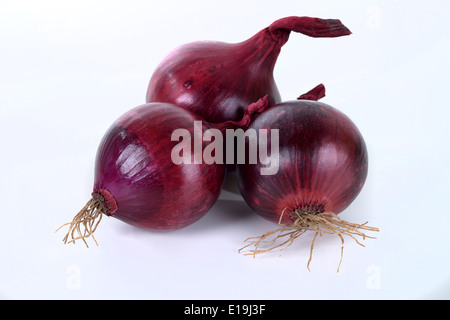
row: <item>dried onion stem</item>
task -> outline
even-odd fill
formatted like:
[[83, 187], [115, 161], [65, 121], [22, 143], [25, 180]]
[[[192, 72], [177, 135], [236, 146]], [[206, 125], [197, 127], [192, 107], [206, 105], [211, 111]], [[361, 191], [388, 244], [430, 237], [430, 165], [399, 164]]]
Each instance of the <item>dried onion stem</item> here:
[[[342, 245], [341, 248], [341, 258], [337, 270], [338, 273], [339, 271], [343, 256], [344, 242], [344, 235], [352, 238], [358, 245], [365, 246], [355, 237], [362, 237], [363, 240], [370, 238], [374, 239], [376, 237], [368, 236], [360, 230], [379, 232], [378, 228], [367, 226], [367, 222], [360, 224], [351, 223], [341, 219], [335, 213], [329, 212], [312, 212], [307, 208], [294, 210], [290, 215], [295, 219], [293, 224], [287, 225], [281, 224], [281, 220], [286, 209], [284, 209], [278, 223], [284, 227], [271, 231], [267, 232], [258, 237], [252, 237], [244, 240], [251, 243], [239, 249], [239, 252], [246, 248], [253, 246], [253, 250], [243, 255], [251, 255], [254, 257], [258, 254], [265, 253], [280, 247], [282, 250], [290, 246], [294, 240], [310, 229], [315, 232], [310, 249], [310, 256], [306, 266], [310, 272], [309, 267], [312, 257], [315, 241], [318, 235], [327, 234], [336, 235], [340, 237]], [[259, 246], [264, 243], [270, 245], [265, 249], [260, 249]]]
[[[66, 225], [70, 225], [69, 229], [66, 235], [63, 239], [63, 242], [66, 244], [71, 242], [75, 243], [75, 241], [81, 239], [85, 244], [88, 248], [88, 245], [85, 239], [91, 236], [98, 247], [98, 244], [93, 234], [101, 220], [103, 215], [106, 211], [103, 203], [98, 197], [94, 196], [87, 203], [74, 218], [72, 222], [66, 223], [59, 228], [54, 232], [56, 232]], [[84, 227], [82, 232], [81, 227]]]

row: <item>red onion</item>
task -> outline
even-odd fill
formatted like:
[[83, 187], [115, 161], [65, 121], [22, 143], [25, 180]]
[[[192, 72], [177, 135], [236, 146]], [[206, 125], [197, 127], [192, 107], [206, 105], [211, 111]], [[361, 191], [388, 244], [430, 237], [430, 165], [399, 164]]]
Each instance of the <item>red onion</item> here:
[[[368, 157], [365, 142], [357, 127], [346, 115], [334, 108], [321, 102], [300, 100], [281, 103], [267, 110], [258, 116], [248, 128], [256, 130], [265, 129], [279, 129], [279, 148], [273, 148], [274, 141], [268, 140], [267, 150], [278, 151], [278, 173], [271, 175], [260, 175], [262, 163], [251, 164], [247, 163], [238, 165], [238, 183], [241, 194], [252, 210], [269, 221], [283, 225], [277, 230], [268, 232], [259, 237], [253, 238], [250, 244], [241, 249], [254, 245], [254, 247], [248, 255], [254, 255], [289, 245], [299, 236], [307, 230], [315, 231], [315, 235], [311, 248], [311, 254], [317, 234], [328, 233], [337, 234], [343, 242], [343, 235], [349, 235], [359, 243], [354, 236], [368, 237], [358, 229], [374, 231], [378, 229], [341, 220], [337, 215], [349, 206], [361, 191], [367, 175], [368, 165]], [[272, 238], [272, 247], [261, 250], [258, 246]]]
[[[203, 134], [207, 129], [216, 128], [222, 131], [231, 128], [247, 128], [252, 118], [267, 107], [267, 96], [248, 107], [241, 121], [229, 121], [224, 123], [211, 125], [199, 116], [186, 109], [167, 103], [149, 103], [130, 110], [122, 116], [109, 128], [99, 146], [96, 159], [94, 188], [91, 199], [75, 217], [72, 222], [64, 225], [70, 225], [69, 231], [63, 240], [66, 243], [81, 239], [87, 244], [84, 239], [94, 234], [103, 214], [117, 218], [132, 225], [152, 230], [175, 230], [188, 226], [203, 217], [216, 201], [220, 193], [225, 174], [225, 164], [218, 163], [195, 162], [197, 156], [202, 154], [207, 144], [203, 139]], [[178, 142], [172, 141], [175, 130], [183, 130], [191, 136], [195, 148], [189, 148], [191, 154], [183, 154], [191, 163], [174, 163], [172, 155]], [[196, 150], [196, 141], [200, 141], [200, 150]], [[195, 127], [195, 121], [200, 121], [200, 127]]]
[[147, 93], [147, 102], [168, 102], [187, 108], [202, 116], [205, 120], [215, 123], [240, 119], [248, 105], [264, 96], [268, 95], [270, 107], [282, 101], [273, 77], [273, 69], [282, 46], [287, 42], [291, 31], [297, 32], [312, 37], [338, 37], [352, 34], [339, 20], [292, 16], [278, 20], [249, 39], [240, 43], [233, 44], [213, 41], [202, 41], [186, 44], [177, 48], [164, 59], [154, 72], [150, 80]]

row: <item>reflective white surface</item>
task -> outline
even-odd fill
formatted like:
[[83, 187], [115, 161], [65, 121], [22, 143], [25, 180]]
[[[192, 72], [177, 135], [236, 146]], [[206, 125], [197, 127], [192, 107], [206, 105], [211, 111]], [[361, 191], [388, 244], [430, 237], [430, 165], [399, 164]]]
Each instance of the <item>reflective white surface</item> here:
[[[450, 6], [442, 1], [419, 2], [365, 1], [230, 1], [213, 4], [209, 1], [30, 1], [3, 1], [0, 13], [0, 213], [0, 298], [27, 299], [381, 299], [450, 298], [450, 213], [447, 200], [450, 193], [450, 140], [448, 95], [450, 43], [448, 12]], [[244, 239], [278, 227], [252, 213], [230, 184], [210, 213], [192, 226], [172, 233], [155, 233], [137, 229], [112, 218], [103, 220], [96, 234], [99, 248], [91, 240], [89, 250], [82, 244], [62, 245], [63, 230], [55, 235], [54, 230], [73, 217], [88, 199], [92, 188], [95, 153], [103, 134], [114, 120], [131, 108], [144, 103], [147, 84], [154, 68], [169, 51], [181, 44], [195, 40], [243, 41], [280, 17], [302, 15], [340, 19], [354, 33], [348, 37], [332, 39], [314, 39], [292, 33], [275, 66], [275, 79], [284, 100], [291, 100], [320, 83], [326, 84], [327, 96], [320, 101], [340, 109], [354, 121], [365, 138], [369, 153], [369, 175], [362, 193], [340, 217], [351, 222], [368, 222], [381, 230], [376, 240], [366, 239], [364, 249], [347, 238], [340, 273], [335, 274], [340, 255], [340, 238], [325, 235], [317, 240], [309, 273], [306, 267], [312, 234], [306, 235], [286, 250], [252, 258], [237, 253]]]

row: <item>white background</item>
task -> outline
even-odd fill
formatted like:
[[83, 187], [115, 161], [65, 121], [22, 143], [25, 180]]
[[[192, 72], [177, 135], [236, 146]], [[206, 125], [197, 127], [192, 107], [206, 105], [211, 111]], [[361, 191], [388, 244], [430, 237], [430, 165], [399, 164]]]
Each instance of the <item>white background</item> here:
[[[448, 95], [450, 68], [449, 5], [444, 1], [260, 1], [9, 1], [0, 1], [0, 298], [23, 299], [383, 299], [450, 298], [450, 214], [448, 204], [450, 192], [450, 108]], [[366, 222], [381, 229], [376, 240], [365, 240], [365, 249], [347, 238], [340, 274], [335, 273], [340, 254], [340, 238], [323, 236], [317, 240], [310, 273], [306, 267], [312, 235], [306, 235], [287, 250], [252, 258], [237, 253], [245, 238], [258, 235], [277, 226], [252, 213], [240, 197], [228, 187], [212, 210], [200, 221], [184, 229], [169, 233], [156, 233], [137, 229], [112, 218], [103, 220], [96, 234], [100, 246], [64, 245], [61, 240], [65, 232], [54, 233], [55, 229], [72, 218], [90, 197], [96, 149], [105, 131], [114, 120], [129, 109], [144, 103], [147, 83], [155, 67], [170, 50], [183, 43], [199, 40], [243, 41], [279, 18], [292, 15], [338, 18], [354, 33], [348, 37], [333, 39], [315, 39], [292, 33], [289, 41], [283, 48], [275, 69], [275, 78], [284, 100], [291, 100], [320, 83], [326, 84], [327, 95], [322, 101], [340, 109], [357, 124], [368, 145], [370, 166], [367, 182], [360, 195], [340, 217], [353, 222]]]

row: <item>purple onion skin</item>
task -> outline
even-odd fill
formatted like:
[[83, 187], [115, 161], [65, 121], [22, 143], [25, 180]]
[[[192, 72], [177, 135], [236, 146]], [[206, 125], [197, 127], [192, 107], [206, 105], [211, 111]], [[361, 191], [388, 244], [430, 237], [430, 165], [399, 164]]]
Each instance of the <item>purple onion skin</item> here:
[[[205, 41], [185, 45], [178, 48], [167, 57], [163, 61], [157, 68], [150, 81], [147, 93], [147, 102], [156, 101], [163, 101], [173, 103], [189, 109], [211, 122], [216, 123], [232, 120], [236, 121], [242, 117], [246, 106], [267, 94], [269, 95], [269, 102], [271, 106], [280, 101], [281, 97], [272, 75], [272, 68], [265, 66], [274, 64], [273, 54], [262, 61], [254, 55], [260, 53], [253, 42], [249, 42], [242, 44], [231, 44], [216, 42]], [[245, 60], [235, 52], [237, 52], [250, 52]], [[257, 74], [258, 81], [253, 80]], [[253, 59], [259, 62], [252, 63]], [[274, 46], [274, 43], [267, 43]]]
[[191, 132], [192, 142], [194, 138], [194, 121], [202, 121], [203, 131], [210, 128], [209, 124], [198, 116], [182, 108], [165, 103], [154, 103], [142, 105], [131, 110], [118, 119], [109, 129], [102, 140], [97, 153], [95, 168], [94, 194], [99, 192], [107, 198], [108, 194], [100, 190], [108, 190], [118, 207], [113, 210], [108, 210], [107, 214], [135, 226], [152, 230], [168, 231], [175, 230], [188, 226], [203, 217], [216, 201], [219, 196], [225, 175], [225, 166], [221, 164], [173, 164], [171, 157], [172, 148], [180, 141], [171, 141], [171, 134], [175, 129], [184, 128]]
[[[299, 100], [280, 103], [259, 115], [253, 122], [249, 128], [256, 129], [279, 129], [279, 171], [274, 175], [260, 175], [260, 168], [266, 166], [259, 164], [247, 164], [238, 165], [238, 183], [242, 196], [253, 211], [270, 221], [278, 223], [282, 214], [282, 224], [292, 224], [296, 218], [290, 215], [295, 209], [303, 209], [314, 212], [331, 212], [338, 214], [348, 207], [361, 191], [367, 176], [368, 166], [368, 156], [366, 146], [362, 136], [355, 125], [346, 115], [334, 108], [323, 103], [314, 101]], [[270, 134], [268, 134], [268, 146], [267, 150], [271, 150]]]
[[246, 107], [264, 96], [268, 95], [269, 107], [281, 102], [280, 94], [273, 77], [273, 70], [282, 46], [287, 42], [291, 31], [298, 32], [313, 37], [337, 37], [352, 34], [339, 20], [304, 17], [287, 17], [278, 20], [246, 41], [234, 44], [211, 41], [202, 41], [186, 44], [177, 48], [164, 59], [156, 69], [150, 80], [146, 98], [146, 102], [166, 102], [187, 108], [200, 115], [206, 120], [213, 123], [218, 123], [230, 120], [236, 121], [241, 118]]

